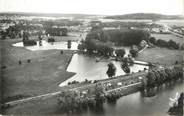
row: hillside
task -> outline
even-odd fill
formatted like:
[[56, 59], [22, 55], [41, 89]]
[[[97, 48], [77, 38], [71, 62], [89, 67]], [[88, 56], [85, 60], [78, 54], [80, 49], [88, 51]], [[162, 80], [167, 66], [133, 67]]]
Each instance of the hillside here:
[[0, 12], [0, 16], [4, 16], [2, 15], [7, 16], [36, 16], [51, 17], [69, 17], [82, 18], [92, 16], [97, 16], [95, 15], [81, 14], [68, 14], [54, 13], [33, 13], [29, 12], [31, 13], [19, 12]]
[[166, 15], [151, 13], [133, 13], [135, 14], [130, 14], [120, 15], [108, 16], [104, 18], [109, 19], [150, 19], [154, 20], [167, 19], [184, 19], [184, 17], [183, 16], [173, 15]]

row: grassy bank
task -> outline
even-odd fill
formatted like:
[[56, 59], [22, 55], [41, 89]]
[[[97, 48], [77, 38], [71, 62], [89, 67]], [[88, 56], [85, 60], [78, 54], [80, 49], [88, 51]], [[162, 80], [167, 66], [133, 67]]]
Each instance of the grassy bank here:
[[[14, 100], [20, 98], [34, 96], [48, 93], [57, 91], [60, 89], [58, 86], [60, 83], [74, 75], [74, 73], [68, 72], [64, 70], [66, 69], [68, 60], [72, 57], [72, 51], [66, 51], [62, 54], [61, 55], [59, 50], [35, 51], [34, 52], [23, 48], [20, 48], [12, 47], [11, 44], [20, 41], [19, 39], [17, 40], [1, 40], [1, 65], [6, 67], [2, 69], [3, 85], [3, 95], [4, 101], [9, 101]], [[31, 61], [29, 64], [27, 61], [29, 58]], [[17, 62], [21, 59], [21, 65]]]
[[183, 62], [181, 61], [183, 61], [183, 57], [184, 51], [182, 50], [183, 51], [179, 50], [172, 50], [165, 48], [161, 48], [158, 47], [154, 48], [149, 48], [140, 53], [136, 59], [137, 60], [149, 62], [158, 63], [166, 65], [171, 65], [175, 63], [175, 61]]

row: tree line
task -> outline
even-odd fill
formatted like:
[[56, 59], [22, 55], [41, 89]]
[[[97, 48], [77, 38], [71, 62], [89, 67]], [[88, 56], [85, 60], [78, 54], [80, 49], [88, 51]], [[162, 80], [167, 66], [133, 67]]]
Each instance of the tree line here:
[[180, 48], [180, 44], [175, 42], [176, 41], [171, 40], [167, 41], [160, 39], [157, 40], [155, 37], [150, 37], [149, 42], [153, 44], [154, 45], [158, 46], [159, 47], [163, 47], [171, 49], [179, 49]]
[[146, 75], [147, 80], [146, 87], [150, 88], [162, 85], [162, 84], [173, 81], [174, 80], [178, 80], [179, 78], [183, 78], [183, 71], [182, 66], [175, 66], [172, 68], [166, 68], [159, 70], [161, 69], [153, 69], [149, 71], [147, 77]]

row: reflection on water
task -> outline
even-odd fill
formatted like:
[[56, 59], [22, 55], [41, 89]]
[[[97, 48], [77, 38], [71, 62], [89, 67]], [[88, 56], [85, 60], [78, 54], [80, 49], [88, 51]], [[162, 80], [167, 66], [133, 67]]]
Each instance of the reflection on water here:
[[[96, 80], [105, 79], [109, 77], [106, 74], [106, 72], [108, 68], [107, 66], [109, 62], [96, 62], [95, 58], [93, 57], [86, 56], [81, 54], [74, 54], [70, 63], [67, 69], [68, 72], [74, 72], [77, 74], [75, 75], [69, 79], [60, 84], [60, 86], [63, 86], [69, 84], [67, 83], [75, 80], [80, 82], [86, 80], [84, 79], [92, 80]], [[116, 76], [123, 75], [125, 74], [123, 70], [121, 69], [120, 62], [113, 61], [113, 62], [117, 69], [116, 72]], [[144, 70], [144, 68], [148, 68], [147, 66], [137, 65], [132, 65], [134, 66], [130, 66], [131, 72], [138, 72], [140, 70]]]
[[50, 41], [50, 43], [44, 40], [42, 40], [42, 46], [40, 46], [38, 41], [37, 40], [37, 45], [31, 46], [24, 46], [23, 43], [24, 42], [20, 42], [13, 44], [13, 46], [18, 47], [25, 47], [27, 49], [32, 51], [41, 50], [49, 50], [54, 49], [65, 50], [77, 50], [78, 43], [76, 42], [71, 42], [71, 48], [69, 49], [67, 47], [67, 42], [55, 42], [51, 43]]
[[141, 96], [140, 92], [135, 93], [121, 98], [117, 101], [117, 103], [115, 107], [110, 106], [107, 104], [104, 105], [106, 112], [105, 116], [117, 115], [120, 116], [168, 116], [167, 112], [169, 108], [169, 99], [170, 97], [175, 95], [177, 91], [178, 92], [182, 92], [184, 87], [183, 83], [179, 82], [181, 83], [176, 83], [176, 85], [171, 85], [173, 86], [163, 88], [156, 93], [158, 94], [154, 97], [149, 98], [145, 98]]
[[140, 92], [139, 92], [122, 97], [121, 98], [117, 100], [116, 104], [114, 104], [104, 103], [103, 108], [104, 109], [100, 112], [96, 112], [92, 111], [83, 112], [76, 114], [71, 114], [68, 116], [170, 116], [167, 112], [169, 109], [169, 99], [171, 96], [175, 96], [176, 92], [182, 93], [181, 92], [183, 91], [184, 85], [182, 82], [176, 82], [175, 85], [167, 86], [163, 87], [159, 90], [157, 90], [157, 92], [156, 96], [152, 97], [143, 97]]

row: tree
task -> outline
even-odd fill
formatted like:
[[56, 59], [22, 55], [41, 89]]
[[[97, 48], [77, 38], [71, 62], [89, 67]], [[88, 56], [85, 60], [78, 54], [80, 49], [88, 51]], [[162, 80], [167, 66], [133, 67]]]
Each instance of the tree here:
[[160, 39], [158, 39], [156, 43], [158, 45], [156, 46], [163, 47], [168, 47], [168, 42]]
[[68, 40], [68, 49], [72, 48], [71, 47], [71, 40]]
[[95, 89], [95, 97], [96, 103], [96, 107], [102, 107], [103, 104], [105, 100], [104, 93], [104, 89], [101, 83], [97, 83], [99, 84], [96, 84]]
[[120, 58], [124, 57], [125, 53], [126, 53], [125, 50], [126, 49], [117, 49], [119, 50], [115, 50], [116, 56], [118, 57], [122, 57]]
[[138, 51], [134, 50], [135, 49], [130, 49], [130, 51], [129, 51], [132, 56], [133, 58], [134, 56], [134, 58], [138, 56]]
[[85, 45], [85, 41], [82, 39], [80, 44], [78, 46], [78, 50], [83, 50], [81, 51], [85, 50], [86, 46]]
[[155, 37], [150, 37], [149, 40], [149, 42], [155, 45], [156, 44], [156, 40]]
[[173, 40], [169, 40], [168, 43], [168, 45], [170, 48], [179, 49], [179, 45], [174, 41]]
[[115, 76], [116, 70], [116, 68], [113, 63], [109, 63], [108, 65], [108, 69], [106, 73], [108, 76], [108, 77], [112, 77]]

